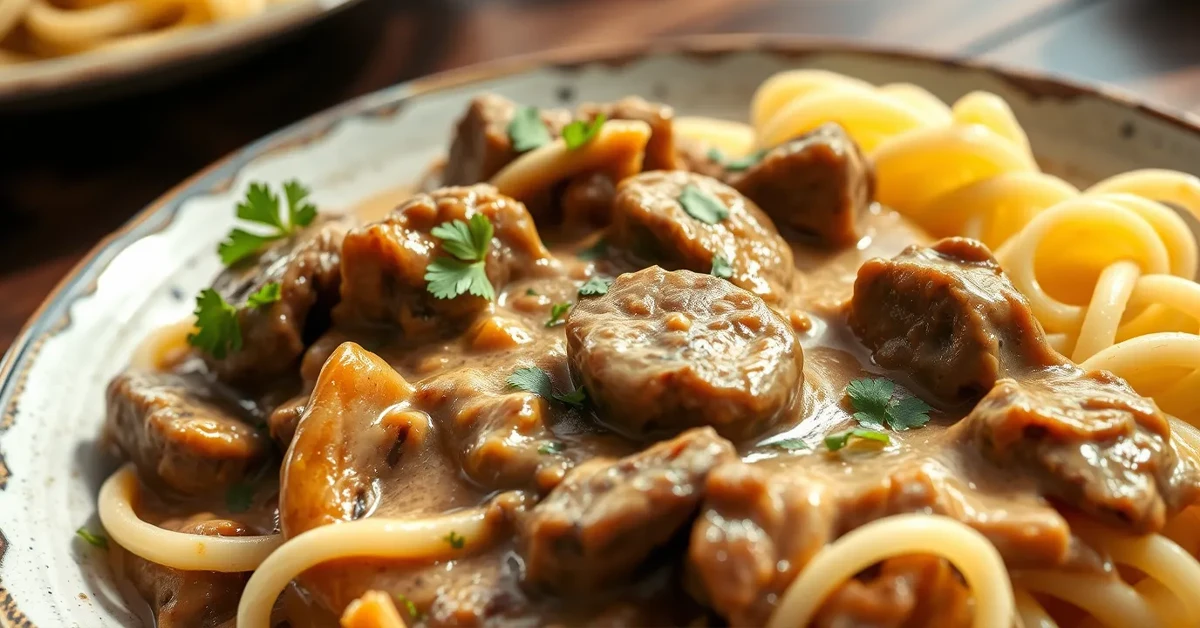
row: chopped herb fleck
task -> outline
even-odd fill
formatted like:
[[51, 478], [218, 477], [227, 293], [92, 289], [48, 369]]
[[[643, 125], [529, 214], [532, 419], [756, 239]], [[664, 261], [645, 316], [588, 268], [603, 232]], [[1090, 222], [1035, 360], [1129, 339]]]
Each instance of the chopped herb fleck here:
[[716, 148], [712, 148], [708, 152], [709, 159], [722, 165], [726, 170], [736, 172], [745, 170], [761, 161], [763, 157], [767, 154], [768, 149], [763, 149], [739, 158], [728, 158], [723, 152]]
[[108, 539], [105, 534], [93, 532], [84, 527], [80, 527], [75, 533], [78, 537], [94, 547], [104, 549], [108, 549]]
[[715, 224], [729, 217], [729, 210], [722, 202], [697, 186], [689, 183], [683, 189], [677, 200], [688, 215], [707, 224]]
[[585, 406], [587, 401], [587, 396], [586, 389], [582, 388], [578, 388], [570, 393], [555, 393], [553, 396], [554, 399], [575, 408], [581, 408]]
[[564, 443], [557, 441], [549, 441], [539, 446], [538, 451], [540, 454], [547, 455], [552, 455], [560, 453], [566, 448]]
[[571, 122], [562, 129], [562, 137], [568, 149], [575, 150], [585, 145], [595, 137], [606, 120], [606, 115], [602, 112], [589, 122], [579, 120]]
[[837, 451], [846, 446], [851, 438], [856, 438], [878, 442], [886, 445], [890, 443], [890, 438], [887, 433], [869, 429], [856, 428], [839, 433], [830, 435], [825, 437], [824, 442], [827, 448], [831, 451]]
[[792, 451], [810, 448], [808, 444], [803, 440], [799, 438], [791, 438], [769, 443], [768, 446], [783, 449], [787, 451]]
[[602, 295], [606, 294], [612, 282], [612, 279], [597, 276], [593, 276], [586, 281], [580, 288], [578, 293], [580, 297]]
[[279, 283], [271, 282], [264, 285], [257, 291], [249, 296], [246, 303], [251, 307], [256, 309], [265, 307], [277, 301], [281, 298], [281, 287]]
[[719, 278], [728, 279], [732, 277], [734, 270], [729, 260], [722, 255], [716, 253], [712, 260], [712, 267], [710, 274]]
[[402, 594], [394, 594], [396, 599], [406, 610], [411, 619], [418, 620], [421, 618], [421, 614], [414, 602]]
[[539, 296], [538, 292], [531, 288], [530, 288], [526, 290], [525, 294], [528, 296]]
[[536, 394], [546, 399], [558, 401], [576, 408], [582, 408], [587, 402], [586, 390], [582, 388], [566, 393], [555, 393], [548, 373], [538, 367], [526, 367], [514, 371], [506, 380], [508, 386]]
[[465, 544], [465, 537], [456, 533], [455, 531], [450, 531], [448, 535], [444, 539], [453, 549], [462, 549]]
[[880, 430], [886, 426], [898, 431], [918, 428], [928, 423], [930, 407], [922, 400], [913, 396], [904, 396], [893, 400], [895, 386], [891, 381], [881, 378], [865, 378], [852, 381], [846, 388], [846, 394], [855, 410], [854, 417], [861, 426], [869, 429]]
[[548, 321], [544, 324], [547, 328], [554, 327], [562, 322], [562, 318], [570, 309], [573, 304], [570, 302], [555, 303], [551, 306], [550, 317]]
[[539, 109], [532, 106], [525, 106], [518, 109], [507, 127], [507, 132], [514, 151], [521, 153], [538, 148], [551, 141], [551, 134], [541, 117]]

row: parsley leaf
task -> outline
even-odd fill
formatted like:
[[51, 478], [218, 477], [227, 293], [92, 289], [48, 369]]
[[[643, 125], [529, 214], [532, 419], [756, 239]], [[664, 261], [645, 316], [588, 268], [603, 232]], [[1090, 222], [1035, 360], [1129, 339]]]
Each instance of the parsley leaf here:
[[577, 257], [582, 260], [591, 261], [602, 257], [607, 254], [608, 244], [604, 238], [600, 238], [591, 246], [577, 253]]
[[530, 288], [526, 290], [525, 295], [530, 296], [539, 296], [538, 292], [531, 288]]
[[854, 417], [862, 426], [874, 429], [882, 429], [887, 419], [886, 414], [894, 389], [894, 384], [886, 379], [878, 378], [864, 379], [853, 380], [846, 388], [846, 394], [850, 399], [855, 410]]
[[301, 228], [310, 225], [317, 215], [317, 208], [306, 200], [310, 192], [308, 188], [293, 179], [283, 183], [284, 194], [287, 204], [287, 222], [280, 212], [280, 198], [263, 182], [254, 182], [249, 185], [245, 197], [236, 206], [236, 214], [239, 219], [267, 227], [268, 233], [253, 233], [240, 228], [234, 228], [218, 246], [218, 253], [223, 263], [228, 266], [256, 253], [267, 243], [293, 235]]
[[410, 617], [414, 620], [418, 620], [421, 618], [421, 614], [414, 602], [402, 594], [395, 594], [394, 596], [398, 602], [400, 602], [405, 608]]
[[236, 309], [225, 301], [215, 290], [209, 288], [201, 291], [196, 298], [196, 308], [194, 312], [197, 320], [196, 325], [197, 331], [186, 336], [188, 343], [208, 353], [217, 359], [223, 359], [230, 352], [240, 351], [242, 344], [242, 337]]
[[514, 151], [521, 153], [535, 149], [551, 141], [551, 134], [541, 117], [539, 108], [531, 106], [524, 106], [517, 110], [513, 118], [507, 126], [507, 133], [509, 137]]
[[254, 486], [248, 483], [240, 482], [229, 487], [225, 495], [227, 509], [234, 513], [243, 513], [250, 509], [252, 504], [255, 491]]
[[584, 407], [587, 401], [587, 396], [586, 389], [579, 388], [569, 393], [557, 393], [553, 394], [553, 399], [578, 409]]
[[884, 432], [868, 429], [856, 428], [839, 433], [826, 436], [823, 442], [830, 451], [837, 451], [846, 446], [852, 437], [861, 439], [874, 441], [882, 443], [886, 445], [890, 443], [890, 438], [888, 434]]
[[474, 214], [467, 223], [461, 220], [449, 221], [436, 226], [430, 231], [431, 235], [440, 239], [443, 249], [454, 257], [440, 256], [427, 266], [424, 278], [428, 283], [427, 290], [437, 298], [447, 300], [467, 293], [494, 301], [495, 293], [486, 272], [486, 259], [494, 232], [491, 222], [482, 214]]
[[281, 298], [281, 287], [279, 283], [271, 282], [264, 285], [257, 291], [248, 297], [247, 302], [249, 306], [257, 309], [265, 307], [277, 301]]
[[606, 294], [613, 280], [597, 276], [593, 276], [586, 281], [580, 288], [578, 293], [580, 297], [589, 296], [596, 296]]
[[486, 274], [484, 261], [469, 263], [446, 257], [439, 257], [428, 266], [424, 278], [428, 283], [427, 290], [438, 299], [450, 299], [467, 293], [490, 300], [494, 300], [494, 290]]
[[554, 393], [552, 383], [548, 373], [538, 367], [525, 367], [515, 371], [505, 380], [509, 387], [522, 390], [536, 394], [546, 399], [558, 401], [576, 408], [582, 408], [587, 401], [586, 389], [580, 388], [568, 393]]
[[768, 151], [768, 149], [763, 149], [752, 153], [743, 157], [738, 158], [728, 159], [718, 148], [711, 148], [707, 155], [709, 159], [722, 165], [726, 170], [736, 172], [743, 171], [747, 169], [761, 161]]
[[562, 137], [568, 149], [575, 150], [585, 145], [595, 137], [608, 117], [603, 113], [599, 113], [589, 122], [585, 122], [580, 120], [574, 121], [565, 126], [562, 131]]
[[892, 429], [901, 431], [921, 427], [930, 421], [929, 412], [932, 408], [918, 397], [910, 396], [901, 399], [891, 404], [886, 411], [888, 422]]
[[105, 534], [93, 532], [84, 527], [80, 527], [75, 533], [78, 537], [94, 547], [104, 549], [108, 549], [108, 539]]
[[570, 302], [563, 302], [551, 305], [550, 319], [544, 324], [548, 328], [557, 326], [561, 321], [562, 317], [567, 314], [567, 313], [573, 304]]
[[677, 200], [688, 215], [707, 224], [715, 224], [729, 217], [729, 210], [722, 202], [695, 185], [689, 183], [683, 189]]
[[734, 270], [729, 260], [722, 255], [716, 253], [712, 260], [712, 267], [710, 274], [719, 278], [728, 279], [732, 277]]
[[558, 441], [548, 441], [539, 446], [538, 453], [545, 455], [552, 455], [560, 453], [565, 449], [565, 444]]
[[443, 539], [454, 549], [461, 549], [464, 547], [466, 538], [454, 531], [450, 531]]
[[810, 448], [808, 444], [803, 440], [799, 438], [790, 438], [768, 443], [768, 446], [783, 449], [787, 451], [792, 451]]

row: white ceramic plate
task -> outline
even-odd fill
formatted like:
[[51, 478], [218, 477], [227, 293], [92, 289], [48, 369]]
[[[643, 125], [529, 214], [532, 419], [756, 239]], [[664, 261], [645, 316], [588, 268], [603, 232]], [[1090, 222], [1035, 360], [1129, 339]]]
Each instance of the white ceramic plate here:
[[96, 51], [19, 64], [0, 66], [0, 106], [20, 105], [27, 107], [51, 97], [77, 95], [86, 91], [107, 88], [110, 94], [153, 75], [163, 80], [174, 80], [253, 50], [256, 46], [316, 21], [352, 4], [358, 0], [295, 0], [272, 6], [262, 13], [245, 19], [207, 25], [137, 48]]
[[977, 88], [1006, 97], [1027, 130], [1043, 167], [1080, 184], [1124, 170], [1148, 166], [1193, 170], [1200, 161], [1200, 128], [1196, 123], [1093, 88], [981, 66], [914, 55], [818, 43], [737, 36], [683, 40], [653, 46], [557, 53], [463, 70], [397, 86], [343, 105], [264, 138], [178, 186], [101, 244], [57, 288], [11, 348], [0, 370], [0, 626], [87, 627], [142, 625], [117, 592], [102, 555], [74, 538], [75, 529], [94, 520], [96, 491], [115, 463], [97, 452], [94, 441], [103, 420], [105, 383], [126, 364], [137, 342], [149, 330], [189, 315], [193, 295], [219, 271], [215, 245], [232, 225], [234, 202], [251, 179], [279, 183], [293, 176], [312, 186], [316, 203], [326, 210], [350, 207], [409, 182], [446, 149], [452, 126], [473, 94], [491, 90], [526, 103], [547, 106], [639, 94], [672, 104], [681, 114], [745, 119], [752, 91], [766, 76], [788, 67], [820, 67], [855, 75], [873, 82], [912, 81], [949, 100]]

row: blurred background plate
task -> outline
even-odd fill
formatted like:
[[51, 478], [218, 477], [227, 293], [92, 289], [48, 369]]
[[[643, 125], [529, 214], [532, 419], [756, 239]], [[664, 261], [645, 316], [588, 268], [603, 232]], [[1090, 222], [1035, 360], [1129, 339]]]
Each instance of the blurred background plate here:
[[354, 0], [297, 0], [270, 6], [261, 13], [241, 19], [205, 24], [133, 47], [93, 51], [0, 66], [0, 111], [39, 109], [76, 105], [83, 101], [106, 98], [161, 86], [168, 83], [185, 79], [234, 61], [358, 1]]

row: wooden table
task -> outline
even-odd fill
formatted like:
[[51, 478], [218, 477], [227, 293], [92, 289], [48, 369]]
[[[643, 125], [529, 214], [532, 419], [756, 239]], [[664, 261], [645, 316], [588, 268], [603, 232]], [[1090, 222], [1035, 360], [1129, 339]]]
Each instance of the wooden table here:
[[366, 0], [301, 35], [226, 70], [158, 91], [66, 110], [0, 116], [0, 337], [3, 351], [44, 296], [95, 242], [180, 180], [214, 160], [261, 135], [348, 98], [427, 73], [502, 56], [567, 45], [635, 40], [654, 36], [717, 32], [768, 32], [837, 36], [967, 55], [1109, 82], [1134, 90], [1143, 97], [1183, 109], [1200, 109], [1200, 38], [1194, 35], [1200, 20], [1200, 2], [1160, 0]]

